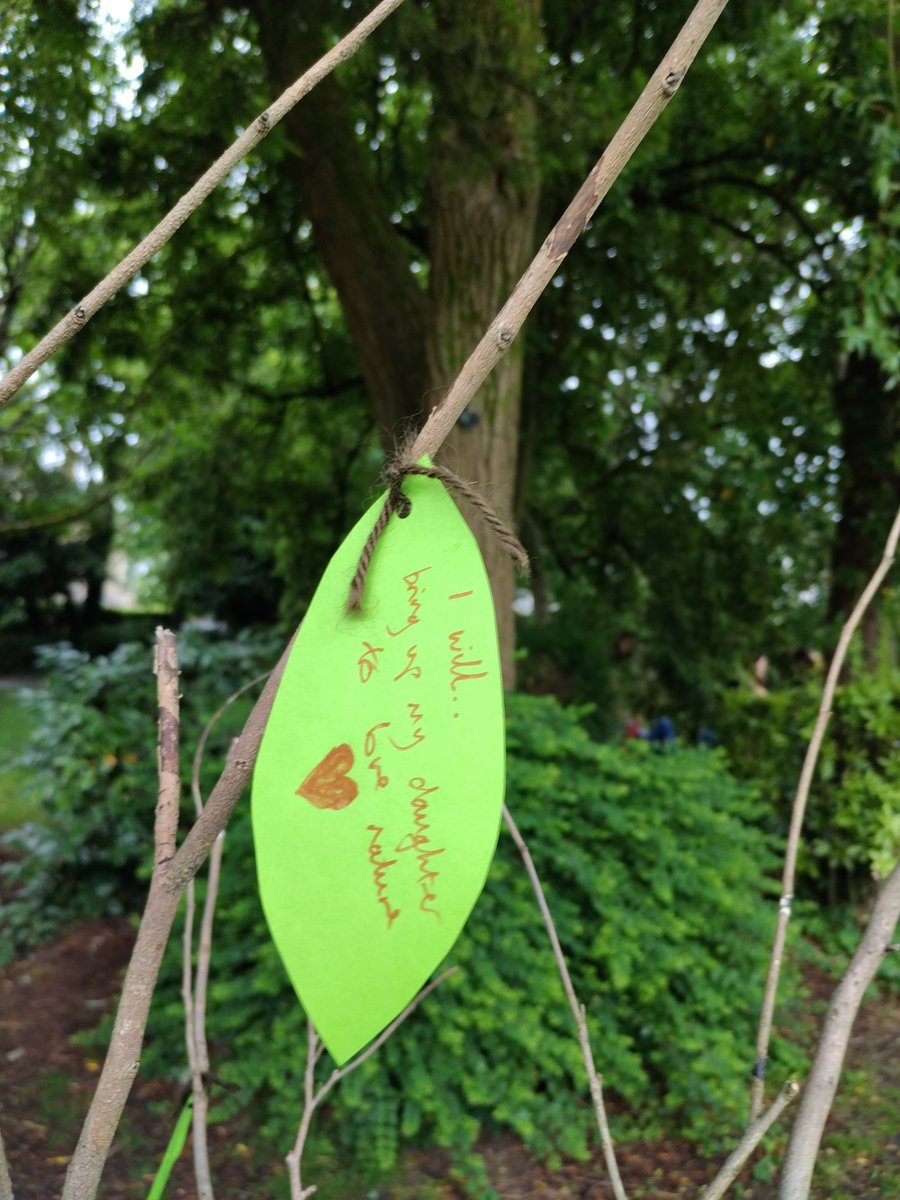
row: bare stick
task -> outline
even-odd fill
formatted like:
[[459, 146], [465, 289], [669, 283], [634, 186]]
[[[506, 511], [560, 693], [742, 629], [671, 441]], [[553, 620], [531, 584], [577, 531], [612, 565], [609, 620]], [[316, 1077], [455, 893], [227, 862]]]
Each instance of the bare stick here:
[[459, 373], [443, 401], [432, 412], [406, 458], [409, 463], [416, 463], [424, 454], [433, 455], [452, 430], [458, 418], [504, 353], [510, 348], [525, 319], [650, 128], [671, 100], [728, 0], [699, 0], [670, 48], [612, 140], [522, 276], [510, 296]]
[[[205, 726], [198, 741], [192, 762], [191, 789], [197, 815], [199, 816], [204, 807], [200, 783], [200, 772], [207, 741], [213, 730], [223, 715], [234, 703], [254, 687], [268, 678], [271, 672], [264, 672], [240, 687], [225, 700], [214, 713]], [[235, 749], [233, 743], [229, 753]]]
[[156, 655], [154, 669], [157, 679], [158, 721], [158, 798], [155, 820], [155, 869], [160, 868], [174, 859], [180, 806], [179, 714], [178, 670], [175, 634], [158, 626], [156, 633]]
[[851, 1031], [863, 996], [882, 961], [900, 917], [900, 861], [879, 891], [867, 928], [847, 971], [832, 996], [800, 1107], [792, 1129], [784, 1160], [778, 1200], [807, 1200], [821, 1138], [837, 1087]]
[[308, 1049], [305, 1073], [305, 1102], [295, 1145], [286, 1157], [291, 1187], [291, 1200], [305, 1200], [316, 1191], [315, 1185], [304, 1188], [301, 1181], [301, 1159], [314, 1112], [338, 1082], [358, 1067], [376, 1052], [432, 991], [457, 971], [458, 967], [450, 967], [424, 987], [420, 991], [406, 1007], [365, 1050], [341, 1068], [334, 1070], [327, 1081], [314, 1091], [314, 1078], [315, 1066], [324, 1048], [311, 1022], [308, 1022]]
[[[208, 1148], [207, 1124], [209, 1101], [206, 1083], [210, 1067], [206, 1029], [206, 1004], [212, 953], [212, 935], [224, 845], [225, 829], [217, 834], [211, 851], [206, 894], [201, 922], [195, 978], [193, 970], [193, 921], [195, 905], [195, 883], [192, 878], [187, 884], [187, 911], [184, 933], [183, 966], [183, 994], [186, 1024], [186, 1043], [194, 1101], [192, 1111], [192, 1143], [195, 1178], [199, 1200], [215, 1200]], [[198, 741], [192, 764], [191, 788], [197, 815], [201, 814], [203, 807], [200, 779], [203, 756], [209, 736], [221, 717], [233, 703], [268, 676], [267, 671], [239, 688], [217, 709], [205, 726]]]
[[[193, 1136], [192, 1140], [195, 1176], [199, 1200], [214, 1200], [208, 1158], [208, 1149], [206, 1135], [206, 1092], [204, 1072], [200, 1064], [195, 1033], [196, 1013], [193, 989], [193, 935], [195, 908], [195, 882], [191, 879], [186, 888], [186, 912], [182, 943], [182, 994], [185, 1016], [185, 1041], [191, 1080], [193, 1098], [192, 1115]], [[198, 1130], [196, 1114], [198, 1103], [203, 1107]]]
[[801, 1087], [792, 1079], [784, 1086], [767, 1111], [747, 1128], [739, 1144], [725, 1162], [716, 1177], [701, 1194], [700, 1200], [720, 1200], [737, 1177], [751, 1155], [770, 1128], [799, 1093]]
[[14, 1200], [14, 1196], [2, 1134], [0, 1134], [0, 1200]]
[[322, 1047], [312, 1021], [308, 1019], [308, 1041], [307, 1058], [304, 1076], [304, 1106], [294, 1146], [286, 1158], [291, 1196], [291, 1200], [307, 1200], [316, 1190], [315, 1185], [304, 1188], [301, 1175], [301, 1164], [303, 1151], [317, 1103], [314, 1091], [315, 1066], [321, 1054]]
[[900, 535], [900, 510], [890, 529], [881, 561], [869, 581], [841, 631], [836, 650], [828, 671], [816, 722], [805, 756], [794, 802], [785, 858], [775, 937], [765, 987], [756, 1047], [756, 1059], [751, 1086], [751, 1120], [755, 1120], [761, 1112], [764, 1099], [764, 1077], [781, 965], [792, 904], [801, 831], [812, 780], [823, 740], [831, 715], [834, 695], [851, 639], [863, 616], [879, 589], [894, 560]]
[[177, 231], [235, 166], [279, 123], [291, 108], [339, 65], [351, 57], [382, 22], [401, 5], [402, 0], [383, 0], [347, 35], [311, 67], [266, 110], [257, 117], [234, 142], [207, 170], [145, 238], [56, 325], [0, 382], [0, 408], [10, 399], [30, 376], [66, 342], [79, 332], [104, 304], [122, 288]]
[[146, 1021], [161, 962], [183, 888], [196, 873], [247, 784], [282, 672], [294, 642], [290, 641], [248, 719], [234, 749], [199, 818], [172, 861], [154, 872], [146, 905], [126, 975], [107, 1056], [78, 1143], [67, 1172], [61, 1200], [93, 1200], [118, 1122], [138, 1068]]
[[[192, 1118], [192, 1139], [195, 1176], [199, 1200], [215, 1200], [208, 1152], [207, 1123], [209, 1103], [206, 1081], [210, 1067], [206, 1029], [206, 1000], [212, 948], [212, 932], [224, 844], [225, 831], [221, 830], [217, 836], [211, 851], [206, 895], [202, 917], [192, 1006], [187, 1018], [191, 1021], [196, 1064], [192, 1071], [192, 1087], [194, 1095]], [[194, 888], [192, 880], [188, 888]]]
[[616, 1200], [627, 1200], [624, 1188], [618, 1168], [602, 1095], [602, 1079], [596, 1070], [590, 1045], [584, 1006], [579, 1003], [538, 874], [527, 846], [506, 805], [503, 805], [503, 817], [522, 858], [536, 897], [550, 940], [560, 975], [573, 1016], [587, 1074], [605, 1160]]

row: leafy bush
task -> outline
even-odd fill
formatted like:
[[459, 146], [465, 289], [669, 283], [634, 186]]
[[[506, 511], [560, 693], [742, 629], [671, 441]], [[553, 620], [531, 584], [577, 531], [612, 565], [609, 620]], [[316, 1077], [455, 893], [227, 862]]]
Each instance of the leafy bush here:
[[[15, 895], [4, 907], [0, 936], [0, 960], [39, 942], [68, 920], [133, 912], [142, 907], [150, 863], [156, 776], [156, 703], [152, 642], [123, 644], [109, 655], [92, 658], [66, 644], [40, 648], [38, 663], [46, 685], [30, 694], [38, 726], [19, 762], [28, 769], [29, 798], [39, 803], [44, 818], [8, 833], [2, 840], [9, 858], [0, 867], [5, 893]], [[280, 646], [270, 635], [243, 635], [226, 642], [190, 630], [178, 638], [184, 698], [182, 713], [183, 771], [188, 779], [190, 758], [201, 728], [225, 695], [275, 663]], [[251, 699], [219, 726], [209, 749], [214, 755], [240, 727]], [[185, 788], [185, 817], [191, 819], [190, 795]], [[211, 784], [216, 772], [210, 759], [205, 778]]]
[[[614, 1102], [648, 1122], [668, 1120], [709, 1142], [722, 1135], [730, 1113], [738, 1125], [744, 1112], [756, 1014], [773, 919], [764, 874], [774, 863], [751, 794], [729, 776], [719, 753], [692, 749], [657, 755], [643, 742], [624, 748], [593, 743], [579, 723], [579, 714], [548, 699], [517, 696], [509, 698], [509, 804], [538, 864], [580, 997], [587, 1005], [596, 1057]], [[518, 854], [504, 828], [486, 888], [448, 962], [461, 967], [388, 1044], [337, 1088], [330, 1111], [316, 1123], [311, 1152], [357, 1162], [376, 1173], [390, 1168], [402, 1139], [434, 1140], [475, 1171], [470, 1149], [482, 1126], [510, 1128], [542, 1155], [584, 1155], [593, 1127], [578, 1044], [541, 918]], [[268, 936], [252, 878], [252, 849], [247, 808], [239, 808], [229, 828], [217, 921], [209, 1020], [215, 1074], [236, 1090], [217, 1094], [220, 1117], [258, 1098], [260, 1138], [280, 1149], [290, 1145], [301, 1106], [306, 1027]], [[178, 954], [173, 946], [148, 1056], [156, 1070], [170, 1068], [181, 1029]]]
[[[753, 794], [730, 776], [720, 753], [696, 748], [658, 754], [645, 744], [598, 745], [580, 724], [581, 713], [545, 698], [518, 696], [509, 698], [509, 804], [538, 864], [580, 997], [586, 1003], [595, 1052], [620, 1124], [677, 1119], [679, 1127], [712, 1142], [743, 1115], [755, 1017], [772, 921], [766, 874], [774, 864]], [[518, 855], [504, 829], [486, 889], [449, 960], [461, 967], [376, 1056], [344, 1081], [314, 1127], [309, 1174], [319, 1154], [357, 1163], [364, 1171], [386, 1172], [404, 1138], [448, 1146], [473, 1191], [484, 1193], [472, 1147], [481, 1127], [510, 1128], [542, 1155], [584, 1155], [593, 1127], [578, 1044], [539, 912]], [[43, 919], [112, 911], [136, 905], [150, 859], [155, 771], [154, 697], [147, 647], [126, 646], [102, 661], [58, 651], [42, 706], [43, 727], [32, 756], [56, 777], [44, 787], [52, 824], [22, 836], [48, 847], [33, 865], [19, 864], [18, 931], [44, 905]], [[277, 1157], [291, 1142], [302, 1099], [306, 1024], [267, 933], [256, 890], [248, 806], [243, 804], [229, 823], [216, 928], [209, 1011], [213, 1080], [214, 1120], [252, 1104], [261, 1146]], [[249, 640], [227, 647], [185, 638], [182, 642], [185, 763], [199, 727], [223, 696], [275, 656]], [[178, 937], [170, 944], [142, 1064], [156, 1074], [184, 1071]], [[209, 748], [207, 786], [224, 756], [230, 730], [225, 728]]]
[[[846, 896], [852, 899], [860, 884], [875, 875], [885, 878], [900, 855], [900, 670], [891, 666], [866, 674], [856, 664], [851, 681], [837, 688], [829, 730], [823, 745], [805, 819], [800, 869], [804, 876], [831, 900]], [[814, 677], [763, 697], [734, 693], [727, 695], [720, 732], [737, 776], [755, 781], [770, 810], [772, 831], [785, 836], [805, 750], [813, 729], [821, 697], [823, 679]]]

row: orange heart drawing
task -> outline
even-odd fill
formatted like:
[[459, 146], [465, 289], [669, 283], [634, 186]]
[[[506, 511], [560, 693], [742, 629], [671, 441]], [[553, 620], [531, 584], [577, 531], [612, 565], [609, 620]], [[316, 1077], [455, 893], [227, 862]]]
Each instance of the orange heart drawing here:
[[303, 797], [314, 806], [320, 809], [340, 810], [348, 806], [358, 797], [358, 787], [348, 773], [355, 763], [351, 746], [345, 743], [332, 749], [308, 775], [295, 793]]

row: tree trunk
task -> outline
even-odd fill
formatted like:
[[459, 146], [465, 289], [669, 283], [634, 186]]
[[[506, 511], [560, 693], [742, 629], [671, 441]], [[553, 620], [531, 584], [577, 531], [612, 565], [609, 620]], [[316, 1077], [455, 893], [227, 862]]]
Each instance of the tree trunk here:
[[[840, 444], [843, 451], [840, 487], [840, 519], [832, 548], [829, 617], [836, 621], [845, 619], [879, 560], [887, 529], [900, 502], [900, 478], [895, 455], [889, 449], [896, 446], [900, 416], [900, 397], [896, 389], [888, 391], [886, 378], [876, 358], [850, 355], [835, 385], [834, 401], [841, 428]], [[877, 664], [882, 642], [879, 608], [873, 603], [863, 621], [862, 640], [865, 665], [872, 670]]]
[[[427, 374], [424, 341], [425, 296], [410, 269], [409, 247], [395, 229], [369, 160], [356, 135], [338, 82], [329, 76], [283, 119], [292, 150], [284, 159], [284, 170], [301, 197], [321, 258], [338, 295], [371, 400], [385, 450], [391, 450], [405, 423], [424, 411]], [[326, 49], [309, 23], [308, 6], [273, 0], [254, 0], [251, 6], [258, 20], [261, 48], [274, 94], [285, 88]]]
[[[434, 112], [429, 179], [430, 307], [426, 334], [431, 404], [437, 403], [517, 281], [534, 252], [539, 180], [534, 104], [539, 18], [538, 0], [456, 0], [435, 10], [436, 34], [429, 61], [434, 89]], [[505, 520], [513, 519], [517, 468], [519, 418], [523, 371], [523, 347], [520, 340], [502, 359], [444, 446], [441, 459], [457, 473], [476, 483]], [[514, 564], [476, 515], [467, 513], [480, 545], [493, 589], [506, 688], [515, 684]]]
[[[429, 293], [425, 298], [411, 272], [407, 247], [395, 230], [371, 164], [357, 138], [338, 83], [327, 79], [284, 119], [295, 149], [285, 166], [301, 194], [321, 256], [339, 297], [387, 449], [403, 424], [437, 403], [520, 276], [533, 253], [539, 181], [534, 97], [540, 35], [539, 0], [446, 0], [431, 10], [432, 36], [423, 47], [423, 62], [433, 84], [434, 113], [429, 146], [428, 205], [430, 250]], [[482, 390], [467, 425], [458, 427], [447, 443], [442, 459], [461, 475], [477, 483], [504, 518], [513, 519], [523, 355], [520, 343], [508, 352]], [[273, 91], [285, 87], [321, 49], [302, 12], [277, 0], [252, 0]], [[474, 514], [466, 513], [479, 541], [494, 592], [505, 686], [514, 686], [514, 567]]]

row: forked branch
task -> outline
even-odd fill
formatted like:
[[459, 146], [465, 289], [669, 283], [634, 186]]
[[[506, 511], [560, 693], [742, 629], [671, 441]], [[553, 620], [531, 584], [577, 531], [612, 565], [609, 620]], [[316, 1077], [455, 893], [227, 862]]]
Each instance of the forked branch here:
[[792, 1079], [781, 1090], [767, 1111], [749, 1125], [735, 1150], [727, 1158], [715, 1178], [701, 1194], [700, 1200], [721, 1200], [767, 1132], [786, 1108], [796, 1098], [800, 1091], [800, 1086]]
[[757, 1119], [762, 1110], [764, 1098], [764, 1077], [781, 965], [793, 898], [801, 831], [812, 780], [827, 727], [831, 716], [834, 696], [852, 637], [862, 618], [881, 586], [895, 558], [900, 537], [900, 510], [898, 510], [888, 535], [882, 559], [862, 593], [841, 631], [836, 650], [828, 671], [816, 722], [805, 756], [794, 802], [785, 858], [775, 937], [764, 993], [757, 1040], [756, 1057], [751, 1088], [751, 1120]]
[[294, 1147], [286, 1157], [292, 1200], [306, 1200], [316, 1192], [316, 1185], [303, 1186], [301, 1175], [302, 1157], [314, 1114], [325, 1098], [338, 1083], [375, 1053], [413, 1012], [425, 998], [450, 976], [457, 972], [458, 967], [450, 967], [420, 990], [405, 1008], [364, 1051], [342, 1067], [333, 1071], [329, 1077], [319, 1088], [315, 1089], [315, 1067], [325, 1049], [312, 1023], [308, 1020], [308, 1049], [304, 1080], [304, 1106]]

